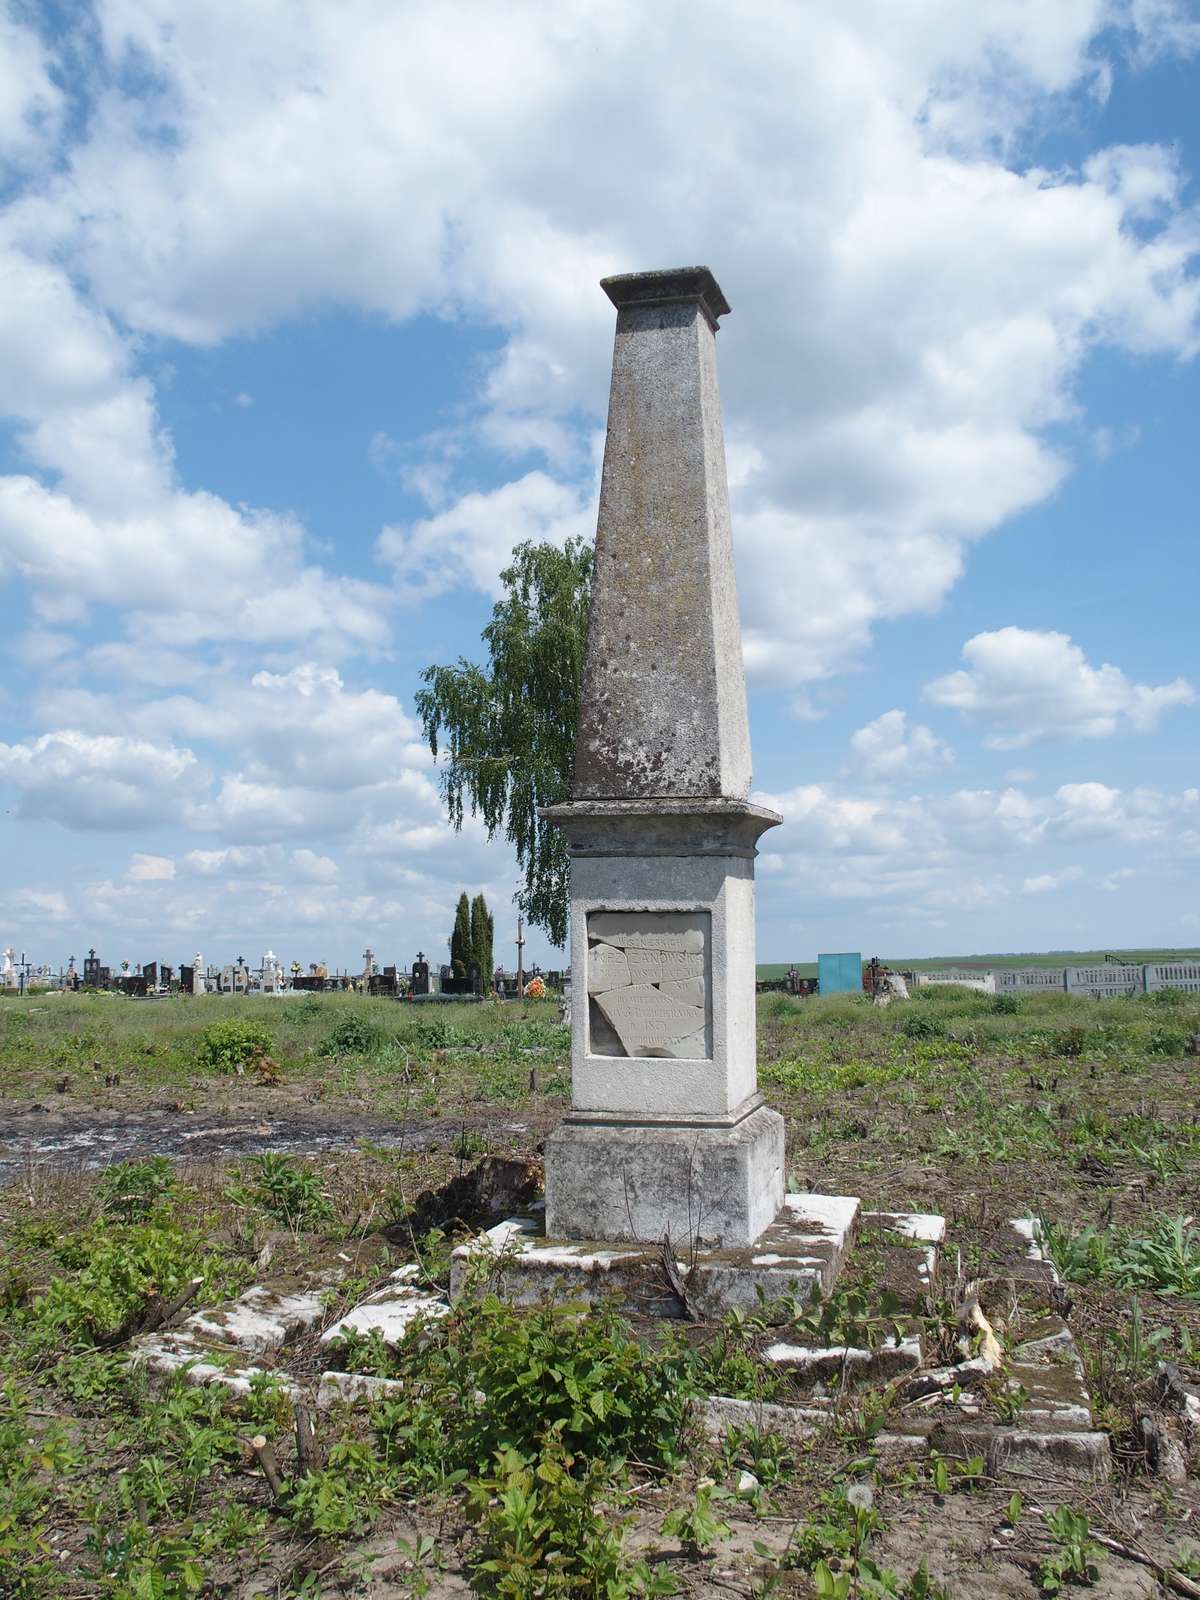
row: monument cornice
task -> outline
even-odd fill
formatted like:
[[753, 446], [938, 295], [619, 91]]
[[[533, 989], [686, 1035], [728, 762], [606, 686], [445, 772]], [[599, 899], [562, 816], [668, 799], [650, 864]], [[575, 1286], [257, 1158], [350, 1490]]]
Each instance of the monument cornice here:
[[539, 809], [539, 816], [565, 830], [574, 856], [707, 856], [755, 858], [758, 838], [783, 820], [779, 814], [749, 801], [731, 797], [665, 797], [657, 799], [580, 799]]
[[705, 266], [683, 267], [609, 276], [601, 280], [601, 287], [618, 310], [644, 306], [695, 303], [700, 305], [712, 329], [717, 331], [719, 316], [731, 314], [731, 308], [711, 270]]

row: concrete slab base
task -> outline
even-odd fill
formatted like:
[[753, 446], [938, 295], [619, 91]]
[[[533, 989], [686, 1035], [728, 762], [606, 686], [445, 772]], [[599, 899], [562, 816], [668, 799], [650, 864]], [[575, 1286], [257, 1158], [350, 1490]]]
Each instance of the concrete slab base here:
[[688, 1123], [650, 1117], [638, 1122], [574, 1110], [549, 1137], [545, 1149], [547, 1232], [553, 1237], [575, 1240], [658, 1241], [668, 1234], [678, 1250], [693, 1245], [721, 1249], [749, 1247], [778, 1213], [784, 1194], [784, 1118], [755, 1099], [744, 1112], [724, 1120]]
[[[667, 1318], [684, 1316], [685, 1309], [666, 1276], [661, 1246], [547, 1238], [544, 1211], [534, 1207], [529, 1213], [509, 1219], [452, 1252], [451, 1297], [478, 1288], [490, 1289], [516, 1304], [534, 1304], [546, 1299], [594, 1301], [611, 1298], [628, 1311]], [[816, 1288], [828, 1293], [842, 1269], [857, 1234], [860, 1208], [857, 1198], [804, 1194], [786, 1196], [781, 1210], [752, 1246], [735, 1250], [700, 1249], [684, 1253], [676, 1244], [672, 1253], [689, 1302], [701, 1315], [715, 1320], [732, 1308], [751, 1310], [791, 1297], [806, 1301]]]

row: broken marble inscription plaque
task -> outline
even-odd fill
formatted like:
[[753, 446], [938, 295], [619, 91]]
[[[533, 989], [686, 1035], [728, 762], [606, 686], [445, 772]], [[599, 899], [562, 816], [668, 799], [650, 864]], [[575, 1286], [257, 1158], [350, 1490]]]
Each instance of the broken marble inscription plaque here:
[[711, 1060], [711, 1017], [706, 974], [706, 950], [711, 922], [709, 912], [597, 912], [588, 917], [589, 1052], [593, 1055]]

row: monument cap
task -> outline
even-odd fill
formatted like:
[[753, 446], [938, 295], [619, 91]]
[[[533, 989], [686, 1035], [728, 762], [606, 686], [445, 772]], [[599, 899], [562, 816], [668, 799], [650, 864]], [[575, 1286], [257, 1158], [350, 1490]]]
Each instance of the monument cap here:
[[690, 266], [608, 276], [601, 280], [601, 287], [618, 310], [640, 306], [698, 301], [715, 330], [720, 316], [730, 314], [731, 308], [713, 274], [707, 266]]

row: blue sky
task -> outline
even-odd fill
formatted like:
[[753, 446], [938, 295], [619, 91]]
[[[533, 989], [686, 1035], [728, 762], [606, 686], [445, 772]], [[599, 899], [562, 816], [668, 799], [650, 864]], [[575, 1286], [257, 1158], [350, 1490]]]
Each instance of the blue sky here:
[[830, 947], [898, 954], [1200, 943], [1195, 431], [1200, 399], [1200, 11], [1172, 0], [1004, 0], [825, 6], [746, 0], [734, 33], [715, 4], [440, 5], [310, 4], [107, 0], [90, 11], [0, 3], [0, 851], [0, 940], [55, 964], [93, 944], [111, 961], [276, 954], [353, 966], [368, 942], [387, 961], [442, 948], [460, 889], [489, 894], [503, 952], [515, 929], [513, 862], [475, 827], [450, 834], [411, 708], [421, 667], [474, 652], [512, 543], [592, 531], [612, 331], [602, 274], [705, 260], [733, 303], [719, 345], [758, 791], [785, 814], [760, 859], [760, 958], [805, 960]]

